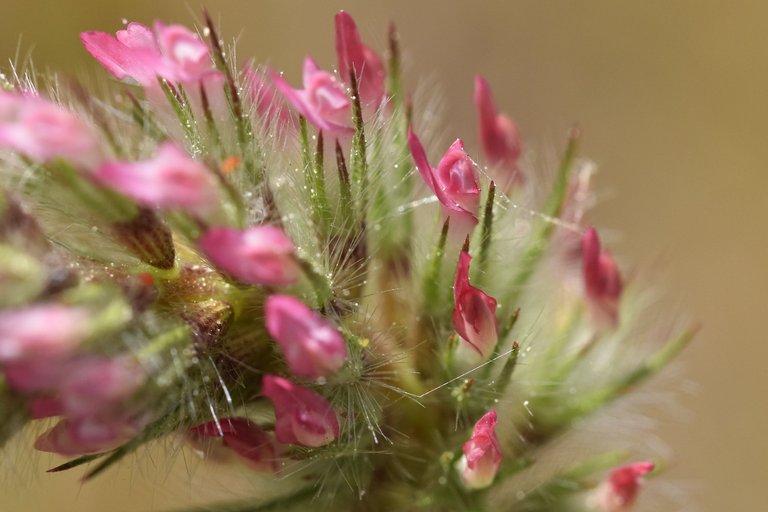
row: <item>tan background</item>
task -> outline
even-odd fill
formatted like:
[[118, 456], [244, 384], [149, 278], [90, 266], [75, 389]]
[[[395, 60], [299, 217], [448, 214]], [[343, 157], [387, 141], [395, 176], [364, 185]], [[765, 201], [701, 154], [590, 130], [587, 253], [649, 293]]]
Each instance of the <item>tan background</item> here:
[[[530, 148], [559, 148], [566, 127], [578, 120], [586, 132], [583, 152], [598, 162], [601, 171], [597, 182], [604, 199], [595, 215], [596, 223], [623, 235], [612, 239], [625, 260], [650, 265], [670, 291], [669, 314], [683, 310], [703, 321], [704, 331], [683, 357], [686, 379], [667, 379], [666, 389], [680, 383], [679, 408], [659, 420], [659, 436], [676, 449], [672, 469], [658, 485], [674, 485], [688, 493], [688, 505], [674, 510], [733, 511], [768, 511], [768, 385], [766, 329], [768, 318], [768, 225], [768, 3], [759, 1], [581, 0], [474, 1], [308, 2], [209, 1], [209, 10], [220, 15], [226, 35], [240, 34], [239, 55], [270, 61], [296, 78], [302, 56], [309, 51], [326, 65], [332, 64], [332, 15], [341, 6], [353, 12], [367, 40], [381, 50], [388, 20], [396, 19], [409, 55], [411, 85], [420, 74], [436, 78], [449, 102], [448, 122], [469, 139], [475, 131], [471, 101], [473, 73], [483, 72], [493, 84], [499, 103], [518, 120]], [[207, 493], [230, 493], [225, 476], [199, 478], [189, 485], [185, 461], [177, 459], [174, 473], [163, 460], [144, 454], [138, 462], [81, 488], [72, 476], [33, 474], [35, 463], [23, 455], [9, 454], [0, 477], [0, 510], [106, 510], [140, 512], [191, 502]], [[191, 22], [197, 3], [148, 0], [105, 0], [60, 1], [3, 0], [0, 9], [0, 59], [14, 54], [20, 33], [23, 49], [33, 47], [36, 64], [68, 72], [97, 71], [79, 44], [76, 33], [85, 29], [116, 30], [122, 19]]]

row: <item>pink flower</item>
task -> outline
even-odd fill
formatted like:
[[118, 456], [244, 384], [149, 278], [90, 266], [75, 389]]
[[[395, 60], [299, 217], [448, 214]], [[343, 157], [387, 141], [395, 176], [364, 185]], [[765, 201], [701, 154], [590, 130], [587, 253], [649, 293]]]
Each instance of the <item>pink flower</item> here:
[[219, 202], [218, 183], [212, 172], [201, 163], [191, 157], [174, 143], [165, 142], [158, 149], [154, 157], [150, 159], [136, 162], [126, 161], [117, 161], [107, 162], [97, 169], [94, 177], [98, 182], [127, 196], [145, 206], [166, 209], [182, 209], [191, 213], [204, 215], [216, 209]]
[[153, 30], [139, 23], [131, 23], [123, 30], [118, 31], [115, 36], [102, 32], [84, 32], [79, 36], [87, 51], [118, 79], [131, 78], [146, 88], [157, 86], [157, 76], [175, 83], [195, 83], [213, 76], [222, 75], [215, 68], [207, 45], [194, 33], [181, 25], [166, 25], [160, 22], [156, 22]]
[[491, 485], [498, 471], [502, 458], [501, 449], [495, 431], [495, 426], [497, 422], [497, 415], [495, 410], [489, 410], [474, 426], [471, 438], [463, 446], [463, 455], [457, 464], [462, 480], [466, 486], [472, 489], [481, 489]]
[[278, 460], [278, 448], [274, 440], [256, 424], [245, 418], [239, 417], [221, 419], [217, 422], [213, 420], [192, 428], [191, 433], [206, 437], [221, 437], [224, 445], [242, 458], [247, 465], [257, 471], [274, 472], [279, 469]]
[[0, 363], [7, 365], [27, 361], [49, 360], [61, 357], [69, 353], [82, 342], [88, 332], [88, 313], [84, 309], [53, 304], [38, 304], [23, 309], [0, 311]]
[[243, 282], [271, 286], [282, 286], [294, 284], [302, 272], [295, 256], [296, 249], [292, 241], [278, 227], [267, 225], [260, 225], [241, 230], [225, 227], [215, 227], [208, 230], [199, 240], [199, 247], [214, 265]]
[[64, 413], [67, 417], [82, 417], [95, 415], [106, 408], [117, 405], [133, 395], [144, 383], [147, 375], [138, 362], [128, 357], [108, 358], [104, 357], [78, 358], [65, 366], [66, 371], [56, 388], [59, 394]]
[[497, 301], [479, 289], [472, 286], [469, 281], [469, 270], [471, 258], [467, 251], [462, 251], [459, 256], [454, 288], [454, 301], [453, 320], [454, 326], [459, 335], [473, 347], [484, 359], [490, 356], [498, 340], [498, 324], [496, 316]]
[[286, 295], [271, 295], [266, 302], [265, 308], [267, 329], [272, 337], [279, 343], [291, 371], [298, 376], [316, 378], [334, 373], [345, 363], [347, 352], [343, 337], [332, 323], [292, 296]]
[[650, 462], [637, 462], [614, 469], [607, 478], [595, 491], [592, 498], [601, 512], [628, 512], [636, 500], [638, 492], [642, 486], [642, 477], [654, 469], [654, 464]]
[[244, 76], [245, 88], [256, 111], [263, 121], [267, 128], [271, 128], [275, 123], [279, 133], [284, 130], [297, 125], [295, 118], [287, 108], [284, 99], [276, 94], [276, 91], [272, 83], [263, 79], [262, 75], [258, 72], [250, 65], [246, 65], [244, 72]]
[[362, 105], [372, 105], [375, 109], [380, 104], [384, 96], [385, 82], [385, 74], [384, 67], [380, 59], [370, 48], [363, 44], [360, 38], [357, 27], [352, 17], [347, 12], [341, 11], [335, 15], [336, 39], [336, 51], [338, 59], [338, 68], [341, 78], [346, 81], [350, 78], [350, 70], [354, 69]]
[[497, 112], [488, 82], [478, 74], [475, 78], [475, 104], [478, 114], [480, 137], [485, 156], [489, 164], [492, 178], [503, 190], [507, 190], [510, 186], [522, 181], [523, 177], [518, 167], [518, 162], [521, 152], [521, 144], [518, 129], [510, 118]]
[[351, 102], [342, 83], [331, 73], [321, 70], [312, 58], [308, 57], [304, 61], [303, 80], [304, 89], [293, 89], [279, 74], [272, 72], [271, 77], [275, 86], [283, 95], [305, 118], [319, 129], [333, 133], [347, 133], [352, 131], [352, 125]]
[[339, 424], [335, 413], [330, 404], [325, 398], [310, 390], [297, 385], [283, 378], [271, 375], [267, 375], [263, 377], [262, 393], [274, 403], [276, 420], [275, 431], [278, 442], [293, 444], [309, 447], [319, 447], [330, 443], [339, 436]]
[[437, 170], [431, 167], [426, 156], [423, 146], [413, 130], [409, 128], [408, 137], [408, 143], [415, 163], [420, 173], [428, 186], [436, 195], [442, 207], [444, 215], [451, 218], [452, 232], [463, 239], [474, 227], [478, 223], [477, 214], [479, 206], [480, 194], [477, 171], [474, 163], [464, 150], [463, 142], [458, 138], [451, 146], [440, 161]]
[[101, 159], [101, 152], [98, 138], [91, 128], [67, 109], [36, 96], [13, 94], [0, 91], [0, 148], [4, 147], [21, 153], [32, 159], [43, 162], [58, 158], [67, 160], [77, 167], [89, 169], [98, 164]]
[[36, 440], [34, 448], [40, 451], [56, 453], [63, 455], [70, 456], [102, 452], [116, 448], [136, 435], [140, 428], [132, 422], [120, 418], [91, 416], [82, 418], [74, 419], [67, 418], [60, 421], [52, 428], [43, 434]]
[[608, 252], [601, 251], [599, 239], [595, 228], [589, 228], [583, 236], [581, 244], [582, 250], [584, 287], [590, 309], [598, 322], [615, 326], [618, 322], [618, 318], [622, 283], [620, 274], [617, 265]]

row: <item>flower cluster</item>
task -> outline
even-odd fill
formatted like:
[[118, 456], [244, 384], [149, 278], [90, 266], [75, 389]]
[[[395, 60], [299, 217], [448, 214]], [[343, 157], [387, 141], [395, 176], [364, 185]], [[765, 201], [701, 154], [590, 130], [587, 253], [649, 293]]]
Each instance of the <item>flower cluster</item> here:
[[638, 283], [623, 281], [617, 264], [582, 218], [591, 203], [588, 162], [577, 156], [578, 132], [571, 133], [560, 164], [550, 179], [526, 160], [518, 126], [496, 107], [488, 81], [475, 77], [476, 135], [477, 152], [457, 138], [438, 160], [427, 143], [431, 127], [417, 94], [411, 98], [403, 86], [397, 32], [391, 29], [386, 56], [365, 45], [350, 14], [341, 11], [335, 16], [337, 65], [332, 72], [307, 55], [299, 89], [277, 70], [233, 63], [208, 16], [200, 34], [179, 25], [129, 23], [116, 33], [81, 33], [83, 46], [117, 81], [114, 103], [95, 102], [83, 88], [36, 90], [25, 80], [0, 83], [0, 284], [6, 292], [0, 299], [0, 445], [25, 426], [43, 418], [59, 418], [33, 447], [72, 458], [55, 471], [92, 463], [85, 478], [95, 476], [145, 443], [174, 435], [212, 462], [234, 456], [261, 477], [292, 481], [292, 489], [272, 497], [253, 497], [251, 507], [320, 503], [344, 510], [493, 510], [503, 500], [507, 510], [630, 510], [650, 462], [614, 468], [601, 484], [594, 476], [621, 463], [616, 452], [584, 461], [565, 471], [528, 471], [548, 443], [664, 366], [692, 337], [689, 330], [660, 346], [638, 336]]

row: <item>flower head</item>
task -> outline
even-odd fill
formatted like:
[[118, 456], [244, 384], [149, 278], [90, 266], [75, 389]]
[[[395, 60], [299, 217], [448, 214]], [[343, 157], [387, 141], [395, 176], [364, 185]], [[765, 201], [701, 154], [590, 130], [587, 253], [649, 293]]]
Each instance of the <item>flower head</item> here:
[[354, 70], [358, 84], [358, 88], [362, 104], [377, 107], [381, 102], [384, 96], [385, 76], [384, 67], [380, 58], [367, 46], [362, 43], [356, 24], [351, 15], [344, 11], [340, 11], [335, 17], [336, 37], [336, 51], [338, 59], [338, 69], [342, 79], [349, 80], [350, 71]]
[[495, 410], [490, 410], [478, 420], [473, 429], [472, 436], [463, 446], [463, 455], [458, 464], [458, 469], [463, 482], [468, 488], [479, 489], [487, 487], [493, 482], [502, 460], [502, 455], [500, 447], [495, 431], [495, 426], [497, 422], [497, 415]]
[[619, 308], [622, 289], [622, 281], [617, 265], [609, 253], [601, 250], [599, 239], [595, 228], [589, 228], [583, 235], [582, 242], [583, 278], [585, 292], [590, 308], [598, 322], [615, 326], [618, 321]]
[[273, 72], [271, 76], [275, 86], [292, 106], [311, 123], [319, 129], [333, 133], [347, 133], [352, 132], [351, 103], [343, 85], [334, 75], [326, 71], [321, 70], [317, 64], [311, 57], [307, 57], [304, 62], [303, 75], [303, 89], [294, 89], [278, 74]]
[[347, 352], [343, 337], [332, 323], [308, 307], [298, 299], [288, 295], [271, 295], [265, 303], [266, 325], [271, 336], [279, 343], [291, 371], [298, 376], [316, 378], [334, 373], [345, 363]]
[[215, 227], [208, 230], [198, 241], [200, 248], [217, 267], [245, 283], [275, 286], [283, 286], [295, 283], [301, 272], [295, 256], [296, 249], [292, 241], [278, 227], [267, 225], [260, 225], [241, 230], [225, 227]]
[[96, 170], [94, 177], [98, 182], [123, 194], [145, 206], [159, 208], [166, 210], [182, 209], [194, 214], [204, 215], [215, 210], [219, 201], [218, 184], [216, 179], [205, 165], [191, 157], [175, 143], [166, 142], [159, 147], [154, 157], [144, 161], [111, 161], [104, 164]]
[[479, 125], [480, 138], [485, 156], [488, 161], [492, 178], [504, 191], [517, 182], [522, 181], [523, 177], [517, 164], [521, 153], [521, 144], [518, 130], [514, 122], [507, 116], [497, 112], [488, 82], [478, 74], [475, 78], [475, 91], [474, 96]]
[[413, 130], [409, 128], [408, 137], [408, 142], [413, 159], [422, 177], [428, 186], [436, 195], [443, 209], [444, 215], [451, 218], [451, 224], [454, 228], [454, 233], [460, 233], [464, 237], [476, 225], [480, 191], [476, 166], [464, 150], [463, 143], [459, 138], [452, 144], [443, 156], [436, 169], [431, 167], [425, 153], [423, 146]]
[[275, 433], [278, 441], [284, 443], [295, 444], [308, 447], [318, 447], [328, 444], [337, 438], [339, 434], [339, 424], [335, 412], [328, 401], [317, 393], [293, 383], [283, 378], [271, 375], [266, 375], [263, 380], [262, 393], [273, 402], [276, 418]]
[[654, 469], [654, 464], [650, 462], [636, 462], [612, 470], [608, 477], [596, 490], [592, 497], [601, 512], [628, 512], [632, 507], [642, 486], [642, 477]]
[[496, 315], [497, 301], [481, 290], [472, 286], [469, 281], [469, 269], [472, 257], [464, 249], [460, 254], [455, 278], [454, 291], [453, 325], [463, 340], [470, 344], [472, 348], [478, 352], [483, 359], [489, 357], [498, 340], [498, 323]]

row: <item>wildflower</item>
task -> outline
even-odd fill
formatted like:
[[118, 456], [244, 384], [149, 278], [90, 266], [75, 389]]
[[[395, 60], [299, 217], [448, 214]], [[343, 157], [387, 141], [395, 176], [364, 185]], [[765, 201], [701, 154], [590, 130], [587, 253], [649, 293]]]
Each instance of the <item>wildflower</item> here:
[[654, 469], [654, 464], [650, 462], [636, 462], [612, 470], [609, 475], [592, 494], [591, 500], [601, 512], [628, 512], [632, 507], [642, 486], [642, 477]]
[[213, 211], [217, 206], [219, 201], [218, 184], [211, 171], [202, 164], [188, 155], [176, 143], [166, 142], [161, 145], [153, 158], [137, 162], [125, 161], [110, 161], [99, 167], [94, 174], [96, 181], [125, 195], [145, 206], [168, 210], [175, 209], [183, 209], [190, 213], [204, 215]]
[[294, 284], [302, 272], [295, 256], [296, 247], [280, 228], [268, 225], [261, 225], [242, 230], [225, 227], [214, 227], [205, 232], [198, 242], [201, 249], [214, 265], [236, 278], [246, 283], [273, 286], [284, 286]]
[[54, 359], [70, 352], [80, 344], [88, 333], [88, 312], [81, 308], [64, 306], [53, 304], [38, 304], [22, 309], [0, 311], [0, 363], [5, 365], [38, 359]]
[[304, 60], [303, 79], [304, 89], [293, 89], [279, 74], [272, 72], [271, 77], [275, 86], [295, 109], [317, 128], [332, 133], [348, 133], [352, 132], [351, 102], [341, 82], [331, 73], [321, 70], [317, 64], [310, 56]]
[[458, 138], [443, 156], [438, 165], [437, 169], [431, 167], [425, 153], [423, 146], [413, 130], [409, 128], [408, 137], [408, 142], [413, 159], [421, 175], [428, 186], [436, 195], [442, 207], [444, 215], [451, 218], [451, 229], [458, 236], [464, 237], [472, 230], [477, 223], [477, 214], [479, 206], [480, 194], [477, 171], [474, 163], [464, 150], [463, 142]]
[[207, 46], [195, 33], [180, 25], [166, 25], [160, 22], [156, 22], [153, 30], [142, 24], [133, 22], [128, 24], [126, 28], [117, 32], [115, 36], [102, 32], [82, 32], [80, 38], [87, 51], [118, 79], [131, 78], [144, 87], [156, 87], [158, 76], [174, 83], [196, 83], [221, 76], [220, 72], [216, 71]]
[[352, 17], [346, 11], [341, 11], [335, 15], [336, 39], [336, 51], [338, 59], [338, 69], [342, 79], [349, 80], [350, 71], [354, 70], [357, 82], [362, 105], [371, 105], [375, 108], [380, 104], [384, 96], [385, 76], [384, 67], [379, 57], [368, 47], [362, 43], [357, 27]]
[[619, 305], [622, 289], [622, 283], [618, 267], [608, 252], [601, 251], [599, 239], [595, 228], [589, 228], [582, 237], [582, 251], [584, 288], [589, 306], [598, 323], [606, 323], [614, 327], [618, 322]]
[[92, 129], [69, 110], [37, 96], [10, 93], [0, 90], [0, 148], [4, 147], [21, 153], [34, 160], [45, 162], [59, 158], [66, 160], [76, 167], [89, 169], [98, 164], [102, 157], [98, 138]]
[[298, 376], [316, 378], [332, 374], [344, 364], [347, 354], [343, 337], [333, 324], [292, 296], [286, 295], [271, 295], [267, 300], [265, 306], [267, 328], [271, 336], [279, 343], [291, 371]]
[[521, 144], [518, 130], [514, 122], [507, 116], [497, 112], [488, 82], [478, 74], [475, 78], [475, 91], [474, 96], [479, 125], [480, 138], [485, 156], [489, 164], [492, 179], [499, 185], [502, 190], [508, 190], [510, 186], [522, 181], [523, 177], [518, 166], [518, 162], [521, 152]]
[[136, 435], [140, 430], [140, 426], [126, 419], [109, 415], [111, 416], [105, 417], [89, 416], [81, 418], [66, 418], [61, 420], [53, 427], [38, 438], [35, 443], [34, 448], [40, 451], [56, 453], [71, 456], [102, 452], [115, 448]]
[[282, 97], [278, 96], [273, 83], [263, 79], [262, 75], [258, 72], [250, 65], [246, 65], [244, 72], [244, 76], [245, 88], [248, 92], [249, 98], [256, 111], [264, 122], [266, 128], [271, 128], [275, 126], [279, 133], [290, 127], [295, 126], [296, 121], [287, 108]]
[[319, 447], [330, 443], [339, 436], [339, 426], [336, 414], [327, 400], [315, 392], [297, 385], [283, 378], [267, 374], [263, 379], [262, 388], [262, 393], [273, 402], [276, 418], [275, 433], [278, 441], [284, 443], [295, 444], [308, 447]]
[[207, 437], [221, 437], [223, 445], [239, 456], [252, 470], [271, 472], [278, 471], [278, 447], [272, 438], [256, 424], [245, 418], [239, 417], [217, 419], [191, 428], [191, 434]]
[[489, 357], [498, 340], [498, 323], [496, 315], [497, 301], [481, 290], [472, 286], [469, 281], [469, 268], [471, 261], [471, 255], [464, 249], [460, 254], [455, 278], [454, 293], [453, 324], [459, 335], [477, 351], [484, 360]]
[[495, 426], [497, 422], [497, 415], [495, 410], [490, 410], [478, 420], [473, 429], [471, 437], [463, 446], [463, 455], [457, 464], [457, 468], [464, 483], [467, 487], [474, 489], [481, 489], [491, 485], [501, 464], [502, 456], [500, 446], [495, 431]]

